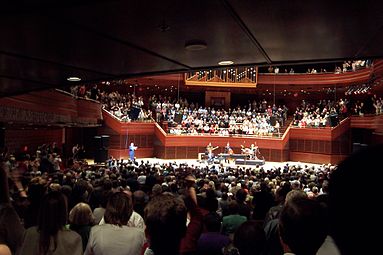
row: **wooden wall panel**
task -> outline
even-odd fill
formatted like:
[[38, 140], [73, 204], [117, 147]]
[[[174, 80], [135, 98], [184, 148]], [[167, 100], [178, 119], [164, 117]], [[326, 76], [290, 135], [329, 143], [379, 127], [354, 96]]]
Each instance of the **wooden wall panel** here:
[[58, 146], [61, 146], [62, 142], [62, 137], [63, 133], [62, 128], [46, 128], [42, 129], [36, 129], [28, 130], [26, 129], [22, 130], [18, 130], [12, 129], [14, 130], [5, 129], [5, 145], [8, 149], [9, 152], [14, 153], [20, 152], [24, 146], [27, 146], [30, 153], [35, 153], [38, 147], [44, 144], [51, 144], [55, 141]]
[[168, 159], [175, 159], [176, 157], [176, 147], [172, 146], [170, 147], [166, 147], [165, 158]]
[[165, 152], [165, 147], [163, 146], [154, 146], [153, 156], [157, 158], [161, 158], [165, 159], [166, 158], [165, 155], [166, 157]]
[[205, 104], [206, 106], [210, 106], [214, 107], [210, 104], [212, 104], [212, 98], [223, 98], [224, 100], [225, 105], [224, 108], [227, 109], [230, 107], [231, 99], [231, 94], [230, 92], [220, 91], [206, 91], [205, 94]]
[[290, 160], [293, 161], [298, 161], [311, 163], [328, 164], [328, 163], [335, 164], [339, 164], [341, 160], [345, 159], [348, 155], [336, 155], [326, 154], [312, 153], [294, 152], [290, 152]]
[[271, 157], [270, 158], [268, 161], [279, 162], [281, 161], [282, 155], [282, 151], [278, 150], [270, 150]]
[[178, 159], [185, 159], [187, 158], [186, 154], [187, 156], [187, 151], [188, 147], [176, 147], [176, 156], [174, 156]]
[[2, 121], [12, 121], [20, 123], [42, 123], [46, 125], [53, 123], [66, 123], [89, 124], [98, 124], [102, 118], [101, 111], [101, 104], [95, 101], [77, 98], [72, 97], [70, 94], [60, 92], [54, 89], [50, 90], [36, 92], [32, 92], [12, 97], [0, 98], [0, 107], [3, 108], [3, 112], [12, 111], [17, 111], [19, 114], [13, 116], [5, 113], [2, 117]]
[[196, 158], [196, 154], [197, 156], [199, 152], [199, 148], [197, 147], [187, 147], [186, 156], [187, 159], [191, 159]]
[[[113, 149], [109, 148], [108, 151], [108, 155], [116, 158], [119, 159], [123, 158], [124, 159], [128, 159], [129, 157], [129, 153], [128, 149]], [[152, 158], [154, 153], [153, 152], [153, 148], [138, 148], [135, 153], [135, 157], [139, 159], [142, 158]]]
[[294, 139], [311, 140], [331, 140], [331, 132], [333, 130], [329, 127], [323, 128], [298, 128], [294, 127], [290, 129], [290, 139]]

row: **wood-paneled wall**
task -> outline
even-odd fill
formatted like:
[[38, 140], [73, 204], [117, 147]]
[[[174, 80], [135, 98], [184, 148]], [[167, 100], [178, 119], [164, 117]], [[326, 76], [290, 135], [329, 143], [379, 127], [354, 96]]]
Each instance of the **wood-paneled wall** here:
[[56, 142], [58, 146], [61, 146], [63, 133], [62, 128], [42, 128], [38, 129], [21, 129], [17, 130], [13, 129], [5, 129], [5, 144], [9, 152], [14, 153], [20, 152], [24, 146], [27, 146], [29, 152], [35, 152], [36, 149], [43, 144], [51, 144], [54, 142]]
[[56, 90], [45, 90], [47, 91], [32, 92], [12, 97], [0, 98], [0, 121], [5, 122], [13, 122], [30, 124], [45, 124], [43, 125], [58, 123], [95, 124], [99, 123], [102, 118], [101, 111], [101, 104], [95, 101], [72, 97], [70, 94], [60, 92]]

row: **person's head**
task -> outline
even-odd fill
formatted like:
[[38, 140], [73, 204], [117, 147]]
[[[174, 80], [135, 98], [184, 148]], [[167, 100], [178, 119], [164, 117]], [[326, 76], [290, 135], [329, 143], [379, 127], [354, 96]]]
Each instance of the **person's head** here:
[[288, 182], [284, 182], [276, 191], [276, 197], [279, 203], [284, 203], [287, 195], [291, 190], [291, 184]]
[[236, 193], [236, 199], [238, 204], [243, 204], [245, 202], [247, 195], [246, 191], [243, 189], [239, 189]]
[[[354, 254], [358, 253], [371, 254], [382, 246], [377, 238], [379, 235], [374, 234], [382, 222], [381, 217], [377, 216], [375, 205], [381, 201], [381, 189], [379, 183], [382, 179], [381, 160], [383, 153], [383, 144], [375, 146], [370, 146], [356, 152], [340, 163], [330, 176], [329, 185], [329, 203], [330, 233], [342, 254]], [[373, 182], [365, 181], [373, 176]], [[350, 188], [356, 189], [351, 195]], [[360, 236], [369, 234], [368, 238]]]
[[93, 225], [95, 219], [93, 215], [92, 211], [89, 205], [85, 203], [80, 202], [73, 207], [69, 214], [69, 220], [70, 224], [77, 225]]
[[152, 194], [153, 196], [160, 195], [162, 192], [162, 186], [159, 184], [155, 184], [152, 188]]
[[229, 214], [231, 215], [238, 214], [239, 209], [239, 205], [238, 205], [237, 201], [233, 200], [231, 201], [230, 201], [228, 206], [229, 208]]
[[311, 200], [305, 197], [296, 197], [287, 201], [279, 217], [279, 231], [281, 243], [285, 250], [285, 252], [291, 252], [297, 255], [306, 255], [315, 254], [324, 241], [328, 233], [327, 224], [327, 217], [326, 209], [318, 202], [314, 200]]
[[12, 254], [9, 247], [8, 246], [4, 244], [0, 244], [0, 255], [12, 255]]
[[177, 254], [179, 249], [180, 242], [186, 233], [186, 222], [187, 210], [184, 202], [180, 199], [170, 194], [161, 194], [154, 197], [147, 205], [144, 211], [144, 216], [146, 227], [146, 232], [148, 236], [150, 247], [156, 255]]
[[235, 231], [233, 243], [238, 250], [241, 255], [257, 255], [262, 254], [265, 247], [266, 241], [266, 237], [261, 223], [250, 220], [252, 221], [247, 221], [240, 225], [238, 229]]
[[67, 200], [65, 196], [61, 193], [57, 191], [52, 191], [44, 196], [40, 208], [38, 220], [38, 230], [40, 234], [39, 244], [40, 254], [47, 254], [50, 246], [51, 239], [53, 236], [54, 245], [53, 243], [54, 251], [57, 247], [57, 235], [58, 231], [63, 229], [67, 222]]
[[133, 212], [133, 206], [131, 197], [124, 192], [117, 192], [109, 196], [104, 216], [105, 223], [110, 224], [116, 225], [120, 226], [127, 225], [127, 224]]
[[286, 194], [285, 200], [285, 204], [289, 202], [290, 200], [300, 198], [308, 198], [307, 194], [302, 190], [299, 189], [297, 190], [294, 189], [290, 191]]
[[210, 232], [219, 232], [221, 228], [221, 220], [219, 216], [215, 213], [209, 213], [203, 217], [203, 222], [205, 226], [207, 231]]

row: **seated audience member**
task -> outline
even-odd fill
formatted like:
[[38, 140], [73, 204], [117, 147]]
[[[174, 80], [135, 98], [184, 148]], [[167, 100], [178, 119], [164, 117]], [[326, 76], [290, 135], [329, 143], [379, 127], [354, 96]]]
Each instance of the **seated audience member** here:
[[18, 248], [21, 243], [24, 230], [19, 217], [17, 213], [11, 204], [9, 195], [8, 178], [7, 174], [3, 166], [0, 166], [0, 244], [6, 245], [3, 247], [4, 255], [7, 248], [11, 250], [15, 254]]
[[247, 192], [243, 189], [239, 189], [236, 193], [235, 195], [238, 206], [238, 214], [244, 216], [248, 219], [250, 219], [251, 211], [251, 207], [247, 204], [246, 200], [247, 196]]
[[319, 202], [305, 198], [295, 198], [288, 201], [285, 205], [280, 215], [279, 222], [279, 227], [280, 240], [285, 253], [292, 253], [298, 255], [315, 255], [325, 240], [328, 233], [327, 224], [326, 209]]
[[235, 231], [233, 243], [235, 247], [239, 250], [239, 255], [259, 255], [263, 254], [266, 242], [265, 233], [260, 222], [257, 222], [252, 220], [244, 223]]
[[260, 190], [254, 193], [252, 203], [254, 208], [253, 211], [253, 219], [256, 220], [264, 220], [266, 216], [267, 213], [271, 207], [275, 205], [274, 198], [272, 193], [266, 182], [261, 182], [260, 186]]
[[[197, 244], [203, 228], [203, 216], [201, 208], [198, 208], [196, 191], [194, 187], [195, 179], [191, 176], [185, 177], [185, 196], [183, 201], [177, 198], [171, 193], [165, 192], [152, 198], [146, 207], [144, 212], [147, 236], [149, 243], [149, 248], [145, 250], [145, 254], [169, 254], [169, 255], [178, 254], [184, 255], [189, 254], [195, 254], [197, 250]], [[187, 215], [189, 212], [189, 222], [186, 224]]]
[[81, 237], [82, 239], [83, 249], [84, 251], [88, 242], [91, 227], [95, 224], [95, 220], [91, 209], [89, 205], [85, 203], [79, 203], [70, 211], [69, 215], [70, 229], [78, 233]]
[[273, 219], [268, 220], [264, 225], [264, 229], [266, 236], [266, 249], [265, 254], [270, 255], [275, 255], [282, 254], [283, 252], [283, 248], [280, 242], [279, 231], [278, 233], [279, 218], [280, 214], [285, 206], [290, 200], [300, 198], [308, 198], [306, 193], [300, 189], [295, 189], [290, 191], [285, 195], [284, 202], [281, 206], [279, 211], [278, 212], [278, 216], [273, 218]]
[[[382, 226], [382, 219], [377, 213], [377, 204], [381, 199], [381, 189], [378, 181], [382, 179], [382, 173], [380, 169], [383, 152], [383, 144], [374, 146], [370, 146], [353, 154], [343, 161], [339, 165], [333, 172], [330, 177], [329, 188], [329, 197], [330, 235], [332, 236], [342, 255], [357, 254], [377, 254], [381, 250], [380, 231], [378, 226]], [[373, 182], [364, 180], [364, 177], [373, 178]], [[356, 185], [354, 192], [350, 192], [350, 188], [354, 185]]]
[[222, 254], [222, 249], [226, 246], [231, 242], [228, 236], [224, 235], [220, 233], [221, 227], [221, 220], [217, 214], [210, 213], [205, 216], [203, 222], [207, 232], [202, 234], [198, 240], [197, 253], [199, 255], [218, 255]]
[[24, 239], [19, 253], [23, 255], [48, 254], [67, 254], [76, 255], [83, 254], [82, 243], [81, 236], [71, 230], [66, 229], [65, 225], [67, 224], [67, 204], [66, 197], [59, 192], [53, 191], [44, 196], [39, 213], [38, 225], [27, 229], [24, 235]]
[[147, 205], [144, 212], [147, 236], [150, 250], [152, 251], [154, 255], [174, 255], [179, 254], [181, 239], [185, 236], [187, 227], [186, 228], [187, 209], [184, 202], [180, 199], [168, 193], [166, 194], [161, 194], [154, 197], [152, 199]]
[[138, 191], [133, 192], [133, 205], [134, 211], [138, 213], [139, 215], [143, 217], [144, 213], [144, 209], [146, 205], [147, 201], [147, 196], [145, 192], [141, 190], [136, 190]]
[[98, 224], [99, 224], [101, 220], [102, 220], [104, 216], [105, 210], [109, 196], [113, 193], [110, 191], [103, 191], [100, 196], [100, 202], [99, 207], [97, 207], [93, 210], [93, 214], [95, 218], [95, 223]]
[[[145, 224], [143, 219], [140, 214], [136, 213], [134, 209], [134, 204], [133, 206], [133, 210], [127, 224], [128, 227], [141, 228], [139, 229], [145, 230]], [[128, 195], [131, 200], [132, 198], [132, 194], [130, 191], [126, 190], [125, 189], [124, 193]], [[98, 224], [101, 225], [105, 224], [105, 221], [103, 216]]]
[[29, 202], [24, 218], [24, 227], [27, 228], [37, 225], [38, 215], [43, 197], [47, 191], [47, 182], [44, 178], [38, 177], [34, 177], [30, 182], [28, 188], [28, 202]]
[[279, 215], [282, 210], [285, 203], [286, 196], [291, 190], [291, 186], [290, 182], [284, 182], [283, 185], [276, 190], [276, 200], [278, 203], [278, 205], [271, 207], [267, 213], [264, 222], [264, 227], [270, 221], [274, 219], [278, 219]]
[[243, 223], [247, 221], [247, 217], [239, 215], [239, 207], [236, 201], [231, 201], [229, 204], [229, 215], [223, 217], [222, 229], [222, 233], [231, 237], [232, 237], [237, 228]]
[[4, 244], [0, 244], [0, 255], [12, 255], [12, 254], [8, 246]]
[[92, 227], [90, 234], [88, 243], [84, 254], [86, 255], [90, 254], [99, 255], [109, 254], [118, 255], [135, 255], [140, 254], [141, 249], [145, 241], [145, 235], [143, 230], [139, 228], [127, 226], [129, 220], [133, 211], [132, 201], [130, 196], [123, 192], [116, 192], [109, 197], [104, 217], [105, 224]]

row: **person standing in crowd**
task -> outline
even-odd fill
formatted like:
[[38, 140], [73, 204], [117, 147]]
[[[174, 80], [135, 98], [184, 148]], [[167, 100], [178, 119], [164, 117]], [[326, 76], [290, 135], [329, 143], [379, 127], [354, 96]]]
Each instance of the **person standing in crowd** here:
[[81, 236], [75, 232], [66, 228], [67, 220], [67, 204], [66, 197], [61, 193], [57, 191], [53, 191], [44, 196], [40, 210], [38, 220], [38, 225], [30, 228], [25, 231], [23, 242], [20, 249], [20, 254], [25, 255], [33, 255], [40, 254], [44, 255], [49, 254], [65, 254], [78, 255], [83, 254], [82, 241]]
[[381, 200], [381, 187], [379, 184], [382, 179], [381, 163], [381, 159], [383, 154], [383, 144], [373, 146], [369, 146], [358, 151], [352, 154], [346, 159], [340, 163], [330, 176], [328, 193], [329, 205], [329, 217], [330, 235], [332, 236], [342, 255], [357, 254], [376, 254], [381, 248], [380, 228], [378, 226], [382, 226], [382, 219], [376, 210], [378, 205]]
[[109, 197], [104, 216], [105, 224], [92, 227], [90, 234], [89, 239], [84, 255], [104, 255], [108, 254], [121, 255], [135, 255], [140, 254], [141, 248], [143, 247], [145, 240], [145, 234], [143, 229], [135, 227], [129, 227], [128, 222], [133, 212], [133, 206], [131, 197], [124, 192], [116, 192]]
[[135, 150], [139, 149], [138, 148], [137, 145], [136, 147], [132, 141], [129, 147], [129, 154], [130, 160], [134, 161], [135, 157]]
[[[8, 177], [6, 172], [3, 166], [0, 166], [0, 245], [6, 245], [2, 247], [4, 251], [8, 248], [12, 251], [12, 254], [16, 254], [17, 249], [21, 243], [24, 230], [19, 217], [16, 211], [12, 205], [9, 194]], [[20, 190], [21, 193], [25, 191]]]
[[73, 159], [74, 161], [78, 159], [78, 155], [79, 149], [80, 149], [78, 144], [77, 144], [72, 147], [72, 151]]

